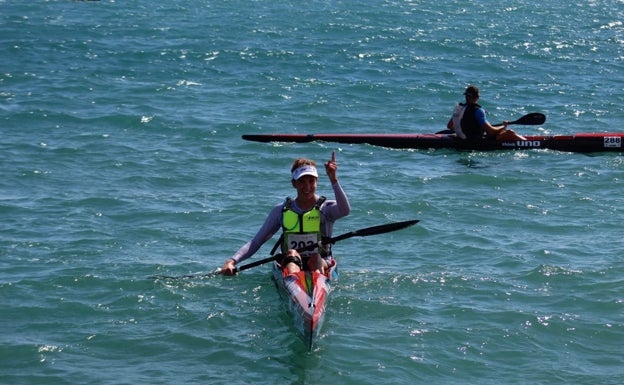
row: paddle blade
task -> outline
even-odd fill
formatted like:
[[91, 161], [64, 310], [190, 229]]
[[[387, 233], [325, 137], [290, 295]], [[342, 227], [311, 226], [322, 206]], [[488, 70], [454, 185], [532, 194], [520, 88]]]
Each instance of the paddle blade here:
[[330, 243], [334, 243], [341, 240], [352, 237], [357, 236], [367, 236], [380, 234], [394, 231], [402, 229], [413, 225], [419, 222], [419, 220], [409, 220], [407, 221], [399, 222], [376, 226], [358, 230], [338, 236], [329, 240]]
[[540, 113], [530, 113], [518, 119], [509, 123], [509, 124], [530, 125], [539, 125], [543, 124], [546, 120], [546, 116], [544, 114]]

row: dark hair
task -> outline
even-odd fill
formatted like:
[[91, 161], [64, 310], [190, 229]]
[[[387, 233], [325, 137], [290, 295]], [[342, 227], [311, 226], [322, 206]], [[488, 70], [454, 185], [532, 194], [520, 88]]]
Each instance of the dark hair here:
[[475, 97], [479, 98], [479, 89], [475, 86], [472, 85], [467, 87], [464, 93], [465, 96], [474, 98]]

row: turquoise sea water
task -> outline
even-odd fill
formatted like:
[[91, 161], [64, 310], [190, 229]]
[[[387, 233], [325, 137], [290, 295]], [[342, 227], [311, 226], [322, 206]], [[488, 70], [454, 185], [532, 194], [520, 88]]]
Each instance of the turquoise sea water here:
[[[514, 119], [528, 112], [542, 112], [549, 118], [543, 126], [516, 126], [523, 134], [621, 131], [624, 114], [624, 2], [601, 0], [584, 2], [338, 1], [281, 2], [269, 1], [5, 1], [0, 1], [0, 379], [1, 384], [421, 384], [619, 384], [624, 376], [623, 212], [624, 157], [620, 154], [583, 155], [548, 151], [500, 152], [415, 151], [330, 143], [266, 144], [242, 141], [243, 133], [432, 132], [443, 129], [466, 84], [477, 84], [492, 122]], [[149, 280], [149, 275], [211, 272], [255, 233], [273, 205], [294, 192], [289, 182], [289, 165], [298, 155], [324, 161], [336, 150], [341, 182], [351, 201], [352, 215], [337, 222], [334, 235], [393, 221], [420, 219], [418, 226], [384, 235], [344, 240], [335, 246], [342, 273], [333, 293], [321, 339], [310, 354], [295, 336], [270, 280], [268, 265], [248, 270], [238, 276], [167, 282]], [[319, 193], [332, 194], [327, 179], [320, 178]], [[271, 242], [256, 257], [268, 256]]]

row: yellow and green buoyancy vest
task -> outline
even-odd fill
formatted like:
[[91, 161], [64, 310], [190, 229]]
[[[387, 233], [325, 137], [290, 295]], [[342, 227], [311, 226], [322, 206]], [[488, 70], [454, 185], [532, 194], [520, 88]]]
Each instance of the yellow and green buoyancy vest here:
[[[326, 199], [325, 197], [321, 196], [310, 210], [300, 214], [292, 210], [292, 198], [287, 198], [284, 204], [282, 216], [283, 239], [282, 248], [283, 253], [290, 249], [299, 249], [312, 244], [318, 244], [322, 237], [321, 230], [321, 213], [320, 208]], [[299, 252], [301, 256], [308, 256], [318, 252], [316, 248], [313, 250]]]

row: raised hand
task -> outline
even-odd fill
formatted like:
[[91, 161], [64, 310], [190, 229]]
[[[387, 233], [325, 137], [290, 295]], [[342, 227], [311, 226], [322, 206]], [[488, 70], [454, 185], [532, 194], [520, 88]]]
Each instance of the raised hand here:
[[332, 150], [332, 155], [330, 161], [325, 162], [325, 169], [331, 183], [333, 184], [337, 182], [337, 170], [338, 166], [336, 162], [335, 152], [333, 151]]

